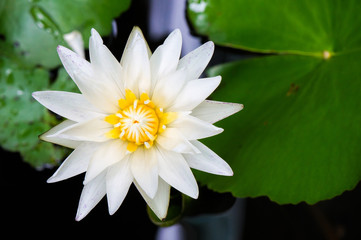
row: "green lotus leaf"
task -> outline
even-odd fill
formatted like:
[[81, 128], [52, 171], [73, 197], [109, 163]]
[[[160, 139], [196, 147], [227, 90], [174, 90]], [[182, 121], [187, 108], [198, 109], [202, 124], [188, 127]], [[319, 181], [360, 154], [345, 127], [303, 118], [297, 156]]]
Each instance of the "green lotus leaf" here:
[[86, 46], [90, 33], [90, 28], [96, 28], [100, 34], [109, 34], [111, 30], [111, 23], [112, 19], [118, 16], [130, 6], [130, 0], [122, 0], [124, 1], [112, 0], [99, 1], [97, 0], [63, 0], [59, 1], [47, 0], [19, 1], [5, 0], [0, 2], [0, 34], [2, 34], [7, 42], [15, 46], [16, 53], [21, 57], [22, 61], [34, 66], [39, 64], [48, 68], [52, 68], [61, 64], [56, 52], [56, 46], [60, 44], [65, 45], [63, 38], [64, 34], [77, 30], [81, 32]]
[[231, 191], [236, 197], [247, 197], [266, 196], [279, 203], [297, 203], [303, 201], [312, 203], [331, 198], [355, 187], [361, 178], [361, 151], [359, 146], [361, 142], [361, 100], [361, 16], [358, 11], [361, 6], [361, 2], [356, 0], [344, 1], [331, 0], [323, 1], [302, 0], [298, 1], [286, 0], [269, 1], [265, 0], [232, 0], [228, 1], [212, 0], [202, 1], [190, 0], [188, 4], [188, 13], [196, 30], [221, 45], [262, 53], [275, 53], [270, 56], [264, 56], [217, 66], [209, 71], [209, 75], [222, 75], [223, 82], [213, 97], [218, 100], [242, 103], [246, 106], [243, 111], [219, 123], [226, 130], [218, 136], [205, 140], [206, 144], [228, 161], [234, 171], [234, 177], [218, 177], [197, 172], [199, 180], [213, 190], [224, 192]]

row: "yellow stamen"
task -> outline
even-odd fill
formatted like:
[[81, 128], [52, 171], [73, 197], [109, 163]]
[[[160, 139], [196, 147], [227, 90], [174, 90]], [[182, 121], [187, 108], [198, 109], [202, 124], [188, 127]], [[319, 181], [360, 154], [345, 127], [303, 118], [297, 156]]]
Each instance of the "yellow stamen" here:
[[133, 142], [129, 142], [127, 146], [127, 151], [132, 152], [134, 152], [138, 147], [138, 145]]
[[128, 152], [134, 152], [138, 146], [144, 145], [145, 148], [150, 148], [157, 137], [157, 135], [166, 129], [166, 125], [174, 121], [179, 116], [174, 112], [164, 112], [163, 108], [157, 108], [146, 93], [142, 93], [138, 100], [135, 94], [127, 88], [125, 96], [125, 99], [120, 99], [118, 103], [121, 110], [114, 114], [109, 115], [105, 117], [105, 121], [113, 125], [115, 127], [105, 135], [109, 138], [116, 139], [118, 138], [128, 142], [127, 148]]
[[144, 93], [142, 93], [140, 97], [140, 102], [146, 104], [144, 102], [148, 100], [150, 101], [148, 94]]
[[133, 104], [136, 99], [136, 98], [135, 94], [131, 91], [132, 90], [126, 89], [125, 99], [122, 99], [118, 100], [118, 104], [121, 109], [124, 109], [128, 107], [128, 106]]
[[164, 113], [162, 119], [162, 123], [166, 125], [172, 122], [177, 119], [178, 115], [176, 112], [166, 112], [168, 113]]
[[148, 149], [153, 146], [153, 142], [155, 141], [147, 141], [149, 142], [144, 142], [144, 146]]
[[147, 99], [144, 103], [145, 105], [149, 107], [154, 109], [155, 107], [154, 103], [152, 101], [148, 100]]
[[166, 125], [160, 125], [159, 130], [158, 128], [158, 133], [160, 133], [164, 132], [165, 128], [166, 130]]
[[119, 101], [118, 99], [118, 104], [121, 109], [125, 109], [128, 105], [127, 106], [127, 101], [124, 99], [120, 99]]
[[151, 146], [149, 142], [144, 142], [145, 147], [146, 147], [148, 150]]
[[159, 119], [161, 119], [163, 116], [163, 109], [161, 108], [156, 108], [156, 113]]
[[124, 139], [122, 140], [127, 140], [124, 138], [125, 132], [126, 131], [122, 130], [119, 136], [119, 138]]
[[145, 131], [145, 133], [150, 140], [153, 141], [155, 140], [155, 136], [151, 134], [147, 131]]
[[136, 100], [136, 96], [135, 95], [131, 90], [127, 89], [124, 91], [126, 91], [126, 95], [125, 95], [127, 102], [131, 103], [130, 104], [134, 102]]
[[119, 117], [114, 114], [110, 115], [109, 115], [105, 117], [105, 121], [109, 123], [110, 124], [114, 125], [118, 123], [120, 119]]
[[106, 134], [107, 137], [110, 138], [115, 139], [119, 138], [121, 131], [119, 127], [115, 127], [117, 128], [114, 128], [108, 132]]

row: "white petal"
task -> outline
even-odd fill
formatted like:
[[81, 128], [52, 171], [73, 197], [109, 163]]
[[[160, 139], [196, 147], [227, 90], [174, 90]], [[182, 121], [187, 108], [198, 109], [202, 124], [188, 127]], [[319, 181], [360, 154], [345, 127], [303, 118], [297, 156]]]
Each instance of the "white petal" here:
[[167, 128], [166, 130], [157, 137], [156, 142], [164, 148], [168, 150], [173, 151], [180, 153], [200, 153], [198, 149], [189, 142], [177, 129], [173, 128]]
[[132, 154], [131, 159], [131, 170], [134, 177], [139, 185], [150, 198], [154, 198], [157, 191], [158, 183], [158, 173], [157, 158], [156, 151], [154, 148], [146, 149], [142, 148], [144, 147], [140, 147]]
[[166, 183], [163, 179], [159, 178], [158, 181], [158, 189], [156, 194], [154, 198], [152, 199], [147, 195], [139, 185], [136, 181], [135, 184], [138, 190], [141, 194], [147, 203], [148, 205], [157, 216], [159, 219], [163, 219], [166, 217], [168, 210], [169, 203], [170, 197], [170, 185]]
[[103, 117], [97, 118], [87, 121], [74, 124], [68, 127], [49, 136], [50, 137], [58, 137], [78, 141], [85, 141], [104, 142], [110, 139], [104, 135], [114, 127], [110, 123], [105, 122]]
[[159, 176], [170, 185], [175, 188], [179, 191], [193, 198], [197, 198], [199, 193], [197, 183], [190, 168], [182, 155], [178, 153], [166, 150], [158, 146], [156, 146], [159, 152], [158, 162], [159, 166]]
[[187, 73], [187, 80], [193, 80], [198, 79], [208, 64], [213, 54], [214, 50], [214, 46], [213, 42], [209, 41], [196, 49], [189, 53], [181, 59], [180, 60], [178, 65], [178, 69], [185, 68]]
[[81, 91], [88, 88], [87, 83], [89, 83], [89, 81], [92, 81], [93, 71], [92, 67], [91, 67], [90, 63], [80, 56], [72, 51], [62, 46], [58, 46], [57, 49], [60, 58], [66, 70], [70, 76], [78, 86]]
[[243, 109], [243, 104], [232, 103], [215, 101], [206, 100], [203, 102], [195, 108], [193, 110], [191, 115], [196, 117], [202, 120], [212, 123], [214, 123], [223, 119]]
[[199, 154], [183, 154], [183, 155], [190, 167], [201, 171], [208, 172], [214, 174], [228, 176], [232, 176], [233, 172], [230, 166], [221, 158], [215, 153], [206, 146], [198, 141], [192, 141], [192, 143], [203, 153]]
[[188, 82], [178, 96], [172, 106], [169, 107], [168, 111], [188, 111], [193, 109], [206, 99], [218, 86], [220, 83], [221, 79], [220, 75], [215, 77], [208, 78], [193, 80]]
[[136, 26], [134, 26], [130, 34], [123, 52], [122, 57], [120, 62], [122, 66], [123, 65], [125, 64], [123, 63], [127, 61], [126, 57], [124, 53], [126, 52], [128, 48], [134, 44], [134, 42], [139, 40], [143, 41], [146, 46], [147, 50], [148, 58], [150, 58], [151, 54], [150, 48], [149, 47], [146, 41], [140, 28]]
[[154, 52], [150, 59], [150, 63], [152, 75], [152, 87], [154, 88], [158, 82], [159, 79], [163, 78], [176, 70], [178, 64], [181, 51], [182, 42], [182, 38], [180, 30], [176, 29], [167, 37], [163, 44], [158, 47]]
[[96, 79], [97, 75], [89, 62], [70, 50], [62, 46], [58, 46], [57, 50], [60, 58], [66, 70], [88, 101], [98, 108], [108, 113], [115, 113], [118, 109], [117, 102], [113, 101], [114, 96], [112, 96], [107, 92], [108, 88], [100, 79]]
[[124, 98], [124, 84], [121, 78], [121, 71], [122, 71], [120, 63], [103, 43], [102, 39], [98, 32], [94, 29], [91, 30], [91, 35], [89, 43], [89, 52], [92, 66], [93, 66], [98, 76], [100, 76], [104, 82], [104, 85], [109, 86], [107, 89], [110, 94], [114, 95], [115, 101], [121, 98]]
[[192, 116], [188, 115], [187, 115], [180, 117], [170, 124], [169, 125], [170, 128], [176, 128], [177, 130], [181, 132], [184, 137], [189, 140], [193, 140], [200, 139], [216, 135], [224, 131], [223, 130], [223, 129], [215, 126], [209, 123]]
[[82, 36], [80, 32], [76, 30], [75, 30], [71, 32], [63, 35], [64, 40], [67, 42], [67, 43], [80, 57], [85, 58], [84, 43]]
[[180, 69], [172, 73], [161, 79], [159, 79], [154, 89], [152, 97], [152, 100], [156, 106], [161, 107], [165, 109], [172, 104], [182, 89], [184, 87], [186, 78], [185, 77], [186, 75], [184, 69]]
[[131, 43], [129, 45], [124, 52], [122, 60], [125, 59], [122, 63], [123, 69], [122, 73], [123, 73], [122, 77], [125, 82], [125, 89], [130, 89], [139, 97], [141, 93], [146, 92], [144, 93], [149, 93], [151, 85], [151, 79], [149, 58], [147, 50], [147, 46], [143, 38], [139, 38]]
[[84, 184], [86, 184], [93, 179], [105, 169], [111, 165], [114, 164], [124, 158], [126, 154], [126, 143], [119, 139], [114, 140], [110, 140], [101, 144], [95, 152], [88, 166], [84, 181]]
[[50, 183], [61, 181], [85, 172], [88, 166], [90, 160], [95, 150], [97, 149], [98, 143], [84, 142], [77, 147], [64, 161], [54, 174], [49, 178], [47, 182]]
[[69, 92], [55, 91], [40, 91], [32, 93], [32, 95], [37, 101], [50, 110], [55, 113], [65, 118], [78, 122], [89, 120], [93, 118], [102, 116], [105, 117], [105, 114], [96, 108], [81, 94]]
[[99, 202], [104, 196], [106, 192], [105, 180], [105, 176], [106, 172], [104, 171], [103, 173], [98, 175], [97, 177], [87, 184], [84, 187], [82, 191], [80, 199], [76, 216], [76, 221], [79, 221], [83, 219]]
[[65, 120], [59, 124], [43, 134], [39, 137], [41, 140], [49, 142], [63, 146], [74, 149], [80, 145], [81, 143], [80, 141], [76, 141], [62, 138], [61, 137], [53, 136], [60, 132], [64, 131], [64, 129], [68, 128], [78, 123], [75, 122], [70, 120]]
[[106, 179], [106, 188], [108, 204], [109, 212], [110, 215], [114, 214], [118, 209], [122, 203], [128, 192], [130, 186], [133, 181], [133, 177], [130, 170], [129, 155], [122, 159], [117, 163], [108, 168]]

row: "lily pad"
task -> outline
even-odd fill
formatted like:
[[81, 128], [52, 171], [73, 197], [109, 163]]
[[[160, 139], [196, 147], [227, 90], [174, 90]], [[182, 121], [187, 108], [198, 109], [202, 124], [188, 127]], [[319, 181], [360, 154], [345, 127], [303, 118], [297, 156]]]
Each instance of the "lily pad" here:
[[[48, 164], [54, 165], [64, 157], [67, 150], [48, 143], [40, 142], [38, 136], [59, 122], [54, 115], [48, 111], [31, 97], [32, 91], [48, 90], [77, 91], [75, 84], [70, 79], [63, 68], [53, 69], [61, 64], [56, 51], [57, 44], [67, 45], [63, 39], [63, 35], [72, 31], [77, 30], [81, 32], [87, 48], [87, 38], [89, 38], [91, 28], [95, 28], [102, 34], [108, 34], [111, 30], [111, 21], [130, 6], [130, 0], [119, 1], [115, 0], [100, 1], [96, 0], [64, 0], [60, 1], [46, 0], [34, 0], [24, 1], [2, 0], [0, 4], [0, 123], [2, 130], [0, 137], [0, 146], [9, 151], [19, 151], [25, 161], [38, 168], [42, 168]], [[54, 70], [49, 71], [50, 67]]]
[[[84, 39], [88, 39], [90, 35], [90, 28], [96, 28], [102, 34], [109, 34], [111, 30], [111, 23], [112, 19], [118, 16], [129, 7], [130, 0], [119, 1], [115, 0], [100, 1], [96, 0], [64, 0], [60, 1], [44, 0], [21, 1], [5, 0], [0, 2], [0, 34], [3, 34], [7, 42], [15, 46], [17, 54], [23, 58], [21, 60], [31, 65], [41, 65], [48, 68], [52, 68], [61, 64], [56, 52], [56, 46], [60, 44], [64, 44], [63, 35], [72, 31], [77, 30], [81, 32]], [[87, 47], [87, 40], [85, 44]]]
[[[0, 125], [2, 130], [0, 136], [0, 143], [3, 148], [9, 151], [19, 151], [23, 157], [25, 161], [29, 163], [35, 167], [40, 168], [46, 164], [55, 164], [64, 157], [65, 150], [53, 145], [49, 143], [41, 143], [38, 136], [59, 122], [56, 117], [45, 109], [34, 100], [31, 95], [33, 91], [58, 88], [60, 86], [66, 90], [74, 90], [76, 87], [72, 80], [64, 74], [64, 69], [59, 70], [58, 76], [53, 83], [50, 83], [49, 72], [42, 68], [26, 68], [25, 66], [17, 64], [17, 58], [13, 55], [7, 55], [5, 56], [0, 56]], [[6, 45], [8, 50], [12, 47], [0, 41], [0, 45]]]
[[336, 0], [323, 0], [319, 1], [307, 0], [275, 0], [271, 1], [265, 0], [188, 0], [188, 13], [191, 20], [198, 33], [209, 36], [211, 40], [221, 45], [252, 51], [267, 53], [290, 53], [299, 55], [322, 56], [325, 51], [336, 52], [359, 48], [361, 43], [361, 35], [359, 30], [361, 26], [361, 17], [358, 10], [361, 6], [361, 2], [357, 0], [342, 1]]
[[216, 137], [208, 139], [204, 142], [227, 160], [234, 171], [234, 177], [218, 177], [197, 172], [198, 179], [212, 189], [222, 192], [230, 191], [237, 197], [253, 197], [265, 195], [279, 203], [297, 203], [303, 201], [312, 203], [331, 198], [353, 188], [361, 178], [361, 151], [359, 147], [361, 140], [361, 102], [358, 98], [361, 94], [361, 30], [361, 17], [357, 10], [361, 7], [361, 1], [316, 1], [302, 0], [298, 1], [284, 0], [273, 1], [261, 0], [236, 0], [224, 1], [214, 0], [202, 1], [190, 0], [188, 6], [189, 14], [196, 29], [219, 44], [262, 53], [275, 53], [275, 55], [249, 59], [218, 66], [209, 71], [210, 75], [222, 75], [223, 82], [213, 97], [218, 100], [243, 103], [245, 107], [243, 111], [219, 123], [226, 131]]

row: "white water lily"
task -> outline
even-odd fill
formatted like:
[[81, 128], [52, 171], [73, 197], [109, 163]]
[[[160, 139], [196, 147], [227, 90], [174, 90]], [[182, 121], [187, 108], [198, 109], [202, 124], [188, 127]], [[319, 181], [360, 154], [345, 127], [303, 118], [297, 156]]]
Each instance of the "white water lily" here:
[[198, 198], [198, 186], [190, 168], [225, 176], [233, 175], [232, 170], [226, 162], [197, 140], [221, 133], [223, 130], [212, 124], [244, 108], [241, 104], [217, 102], [204, 100], [219, 86], [221, 76], [198, 79], [208, 63], [214, 51], [214, 44], [209, 41], [179, 60], [181, 49], [181, 34], [179, 30], [174, 30], [160, 47], [152, 54], [139, 28], [135, 27], [130, 35], [120, 62], [110, 53], [97, 32], [92, 28], [89, 46], [90, 63], [70, 50], [61, 46], [57, 49], [63, 65], [80, 90], [81, 94], [57, 91], [42, 91], [33, 93], [33, 97], [50, 110], [68, 119], [41, 136], [43, 140], [75, 149], [47, 182], [57, 182], [85, 172], [84, 186], [77, 211], [76, 220], [82, 220], [106, 194], [110, 213], [113, 214], [121, 205], [133, 182], [149, 206], [160, 219], [166, 218], [171, 186], [192, 198]]

